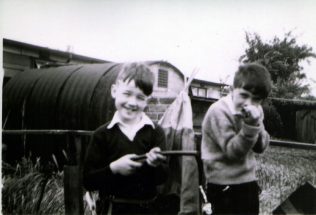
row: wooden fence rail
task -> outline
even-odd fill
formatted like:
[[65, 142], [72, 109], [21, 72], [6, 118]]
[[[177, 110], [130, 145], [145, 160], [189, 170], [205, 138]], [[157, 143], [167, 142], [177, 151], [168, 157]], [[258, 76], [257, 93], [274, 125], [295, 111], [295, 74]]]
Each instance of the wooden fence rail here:
[[55, 130], [49, 129], [51, 130], [46, 129], [36, 130], [29, 130], [23, 129], [25, 130], [2, 130], [2, 133], [5, 134], [17, 135], [32, 134], [37, 134], [35, 135], [43, 134], [52, 135], [50, 134], [59, 135], [72, 135], [85, 136], [89, 136], [91, 135], [93, 131], [81, 130]]
[[[316, 144], [315, 144], [300, 142], [285, 140], [279, 140], [271, 139], [270, 141], [270, 145], [273, 146], [277, 146], [291, 148], [303, 149], [310, 150], [316, 150]], [[200, 140], [202, 136], [201, 132], [197, 132], [196, 131], [195, 136]]]
[[[64, 135], [85, 136], [91, 136], [93, 132], [94, 131], [80, 130], [2, 130], [3, 135], [4, 134], [17, 135], [32, 134], [37, 135], [41, 134], [54, 135]], [[316, 150], [316, 144], [315, 144], [300, 142], [285, 140], [279, 140], [271, 139], [270, 141], [270, 145], [275, 146], [287, 147], [292, 148], [307, 149], [312, 150]], [[197, 137], [201, 137], [203, 135], [199, 132], [194, 133]]]

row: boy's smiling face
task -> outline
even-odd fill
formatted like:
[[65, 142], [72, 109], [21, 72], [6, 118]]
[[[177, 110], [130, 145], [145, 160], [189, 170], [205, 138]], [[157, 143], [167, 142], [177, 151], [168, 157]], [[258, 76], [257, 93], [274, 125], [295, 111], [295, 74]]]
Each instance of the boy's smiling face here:
[[234, 88], [232, 92], [232, 97], [235, 108], [237, 112], [240, 112], [245, 106], [252, 105], [257, 106], [261, 104], [263, 99], [255, 95], [249, 91], [242, 88]]
[[112, 86], [111, 91], [112, 96], [115, 100], [115, 105], [118, 112], [118, 114], [120, 118], [124, 123], [131, 124], [138, 122], [138, 120], [140, 120], [141, 115], [145, 108], [147, 104], [147, 102], [148, 96], [145, 95], [140, 88], [137, 87], [134, 80], [127, 81], [123, 81], [121, 80]]

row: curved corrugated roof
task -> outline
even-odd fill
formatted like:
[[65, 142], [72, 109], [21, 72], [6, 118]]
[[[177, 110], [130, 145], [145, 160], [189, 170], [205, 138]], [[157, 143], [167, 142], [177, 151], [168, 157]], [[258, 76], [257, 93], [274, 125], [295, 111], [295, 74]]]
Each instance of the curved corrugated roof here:
[[63, 90], [69, 78], [81, 68], [81, 66], [67, 66], [65, 67], [61, 67], [45, 69], [41, 70], [43, 74], [33, 87], [32, 92], [26, 102], [25, 109], [25, 115], [26, 127], [29, 129], [41, 129], [58, 128], [55, 121], [57, 104], [60, 94]]
[[[108, 63], [102, 64], [90, 64], [66, 66], [52, 68], [28, 70], [21, 73], [12, 78], [4, 87], [3, 100], [4, 107], [3, 112], [3, 118], [7, 119], [4, 129], [66, 129], [93, 130], [110, 119], [114, 111], [114, 104], [110, 93], [111, 86], [115, 81], [122, 64]], [[50, 160], [53, 153], [59, 162], [64, 163], [65, 158], [62, 152], [65, 148], [66, 138], [61, 136], [41, 135], [27, 135], [24, 139], [19, 136], [16, 137], [4, 135], [4, 141], [8, 146], [6, 154], [9, 160], [15, 159], [22, 155], [26, 155], [30, 150], [35, 158], [40, 156], [45, 161]]]
[[103, 75], [99, 80], [94, 90], [93, 94], [91, 98], [89, 109], [88, 128], [86, 129], [91, 129], [96, 125], [100, 125], [106, 121], [108, 121], [113, 115], [115, 110], [114, 107], [114, 103], [113, 99], [111, 95], [111, 86], [115, 81], [117, 77], [118, 73], [121, 69], [123, 64], [117, 64], [108, 69], [109, 72]]
[[[94, 108], [91, 109], [97, 89], [98, 90], [100, 83], [103, 79], [103, 76], [107, 76], [107, 80], [111, 80], [108, 78], [112, 76], [115, 78], [112, 82], [108, 81], [108, 82], [101, 86], [102, 94], [98, 95], [96, 99], [99, 101], [107, 100], [109, 96], [107, 88], [110, 88], [114, 81], [115, 81], [118, 70], [113, 70], [117, 64], [111, 63], [106, 64], [94, 65], [85, 65], [73, 74], [67, 81], [60, 95], [57, 108], [57, 113], [58, 127], [66, 129], [70, 128], [75, 129], [95, 129], [94, 123], [88, 122], [92, 114], [106, 111], [107, 108], [102, 109]], [[102, 122], [97, 124], [101, 124], [105, 122], [108, 118], [103, 118]], [[111, 109], [112, 107], [108, 107]]]
[[[91, 64], [67, 66], [54, 68], [30, 70], [24, 72], [12, 78], [4, 88], [4, 119], [11, 112], [20, 115], [19, 119], [25, 122], [17, 122], [13, 124], [24, 124], [24, 129], [94, 129], [109, 119], [109, 113], [113, 114], [113, 103], [110, 94], [110, 88], [117, 76], [121, 64], [109, 63], [103, 64]], [[9, 117], [6, 129], [18, 129], [23, 127], [11, 127], [12, 123], [10, 121], [18, 119]], [[24, 112], [25, 118], [22, 119], [22, 112]]]
[[44, 74], [37, 70], [24, 71], [22, 75], [17, 75], [14, 79], [14, 81], [9, 81], [5, 86], [3, 90], [3, 128], [19, 129], [23, 128], [22, 118], [23, 106], [27, 99], [31, 93], [34, 86], [38, 80], [38, 79]]

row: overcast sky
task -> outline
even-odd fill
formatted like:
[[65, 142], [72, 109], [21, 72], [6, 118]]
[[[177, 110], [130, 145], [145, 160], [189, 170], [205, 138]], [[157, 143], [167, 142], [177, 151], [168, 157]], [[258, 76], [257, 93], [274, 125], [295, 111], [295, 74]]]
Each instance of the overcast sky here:
[[[155, 60], [166, 60], [181, 70], [188, 77], [194, 68], [200, 69], [197, 78], [215, 82], [222, 80], [229, 84], [238, 66], [238, 58], [243, 54], [246, 47], [245, 38], [245, 32], [257, 32], [266, 42], [276, 36], [283, 37], [286, 32], [291, 31], [296, 35], [299, 44], [308, 44], [316, 53], [316, 1], [310, 0], [241, 0], [237, 1], [231, 0], [133, 0], [91, 0], [87, 1], [81, 0], [48, 0], [0, 0], [0, 25], [1, 37], [64, 51], [71, 46], [74, 53], [116, 62]], [[304, 65], [305, 71], [311, 84], [311, 79], [316, 80], [316, 60], [312, 60], [310, 65]], [[316, 90], [316, 83], [312, 83]]]

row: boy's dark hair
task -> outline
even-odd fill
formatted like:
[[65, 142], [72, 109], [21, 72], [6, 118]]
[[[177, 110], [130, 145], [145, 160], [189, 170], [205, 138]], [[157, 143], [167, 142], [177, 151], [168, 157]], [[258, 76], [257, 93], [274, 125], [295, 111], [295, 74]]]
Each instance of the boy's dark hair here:
[[144, 94], [148, 96], [152, 94], [153, 90], [155, 77], [150, 68], [146, 65], [142, 63], [131, 63], [124, 65], [123, 68], [118, 76], [117, 81], [120, 80], [129, 82], [133, 80], [135, 81], [136, 88], [137, 87], [142, 90]]
[[272, 86], [270, 74], [266, 68], [262, 65], [258, 63], [246, 63], [248, 64], [241, 65], [235, 75], [233, 84], [234, 88], [242, 88], [263, 99], [267, 98], [271, 90]]

